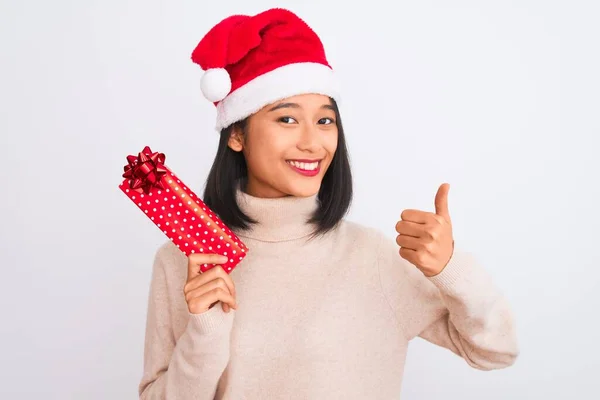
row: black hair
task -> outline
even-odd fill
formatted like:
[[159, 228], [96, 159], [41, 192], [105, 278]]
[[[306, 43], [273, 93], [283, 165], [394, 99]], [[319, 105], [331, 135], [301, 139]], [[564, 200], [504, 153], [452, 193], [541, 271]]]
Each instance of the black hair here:
[[[203, 200], [223, 221], [231, 229], [246, 229], [256, 222], [241, 211], [236, 200], [236, 191], [239, 183], [243, 189], [247, 178], [247, 165], [243, 153], [232, 150], [228, 145], [229, 138], [236, 127], [244, 134], [246, 130], [248, 117], [221, 130], [217, 152], [206, 181], [203, 196]], [[338, 131], [338, 139], [337, 148], [331, 163], [323, 178], [318, 194], [319, 206], [312, 217], [307, 222], [316, 224], [314, 235], [323, 234], [333, 229], [343, 218], [348, 211], [353, 197], [353, 190], [352, 177], [348, 152], [342, 123], [337, 103], [331, 99], [336, 118], [336, 124]]]

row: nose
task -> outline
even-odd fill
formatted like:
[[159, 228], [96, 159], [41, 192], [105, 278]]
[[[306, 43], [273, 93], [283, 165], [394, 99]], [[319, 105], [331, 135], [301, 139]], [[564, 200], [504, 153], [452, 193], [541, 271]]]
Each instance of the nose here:
[[297, 147], [300, 150], [308, 152], [314, 152], [318, 151], [321, 146], [321, 136], [319, 132], [317, 127], [311, 124], [306, 124], [302, 127], [300, 136], [298, 140]]

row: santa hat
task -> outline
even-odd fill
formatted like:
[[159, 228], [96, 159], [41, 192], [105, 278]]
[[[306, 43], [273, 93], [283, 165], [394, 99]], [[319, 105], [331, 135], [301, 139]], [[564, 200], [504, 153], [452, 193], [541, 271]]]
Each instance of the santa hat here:
[[202, 39], [192, 53], [192, 61], [197, 64], [205, 71], [201, 79], [201, 89], [204, 97], [215, 104], [217, 111], [216, 129], [219, 130], [258, 111], [264, 106], [291, 96], [310, 93], [327, 95], [339, 101], [338, 85], [335, 75], [326, 57], [322, 42], [314, 31], [301, 19], [289, 10], [274, 8], [253, 16], [243, 15], [234, 15], [226, 18], [212, 28]]

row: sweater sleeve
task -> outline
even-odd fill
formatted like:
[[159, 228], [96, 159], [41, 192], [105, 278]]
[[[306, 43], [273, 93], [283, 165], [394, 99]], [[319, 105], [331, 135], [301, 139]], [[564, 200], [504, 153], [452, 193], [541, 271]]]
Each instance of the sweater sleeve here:
[[508, 367], [514, 363], [518, 355], [518, 349], [513, 316], [509, 305], [490, 277], [471, 255], [456, 250], [444, 270], [436, 276], [428, 278], [417, 267], [400, 257], [399, 248], [395, 243], [387, 239], [382, 239], [383, 244], [378, 255], [378, 266], [383, 291], [407, 341], [418, 336], [432, 343], [448, 349], [460, 356], [472, 367], [482, 370], [490, 370]]
[[[201, 314], [190, 314], [186, 307], [174, 306], [180, 295], [184, 305], [183, 291], [175, 290], [165, 267], [169, 264], [169, 272], [176, 269], [159, 249], [154, 262], [148, 304], [144, 351], [143, 375], [139, 387], [139, 397], [144, 400], [167, 399], [171, 400], [188, 399], [213, 400], [215, 395], [220, 378], [229, 361], [230, 343], [230, 336], [235, 310], [225, 313], [219, 304]], [[178, 280], [186, 278], [181, 275]]]

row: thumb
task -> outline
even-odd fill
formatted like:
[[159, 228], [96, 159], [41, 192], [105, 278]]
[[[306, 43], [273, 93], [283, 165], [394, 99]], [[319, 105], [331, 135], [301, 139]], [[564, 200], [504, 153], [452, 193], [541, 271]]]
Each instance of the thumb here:
[[450, 186], [448, 183], [443, 183], [439, 188], [436, 194], [435, 199], [435, 209], [436, 214], [441, 216], [450, 221], [450, 218], [448, 206], [448, 194]]

